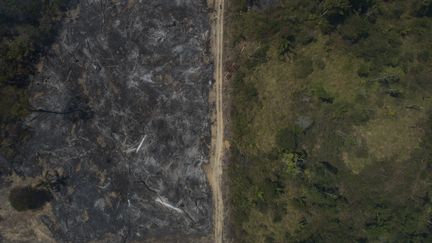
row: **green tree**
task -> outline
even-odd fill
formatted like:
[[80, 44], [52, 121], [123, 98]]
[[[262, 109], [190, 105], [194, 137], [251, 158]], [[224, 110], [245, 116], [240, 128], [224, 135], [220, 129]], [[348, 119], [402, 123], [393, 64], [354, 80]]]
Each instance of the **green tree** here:
[[340, 26], [339, 31], [343, 38], [353, 43], [357, 42], [361, 39], [367, 38], [368, 37], [371, 26], [371, 24], [366, 20], [362, 17], [356, 14], [350, 17], [345, 21], [343, 25]]
[[417, 0], [413, 2], [413, 14], [418, 17], [432, 17], [432, 0]]
[[323, 5], [323, 11], [322, 16], [325, 16], [329, 23], [334, 26], [340, 24], [352, 13], [351, 4], [349, 0], [325, 0], [324, 4]]

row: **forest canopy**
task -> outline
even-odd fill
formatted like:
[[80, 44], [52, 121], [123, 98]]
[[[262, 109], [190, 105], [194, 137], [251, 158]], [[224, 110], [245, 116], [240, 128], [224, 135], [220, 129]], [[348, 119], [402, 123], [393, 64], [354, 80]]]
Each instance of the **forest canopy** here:
[[432, 0], [282, 0], [264, 8], [260, 1], [235, 0], [230, 3], [228, 16], [231, 59], [227, 64], [227, 70], [232, 70], [231, 81], [233, 146], [229, 169], [233, 232], [239, 242], [432, 242], [432, 179], [430, 169], [432, 165], [432, 52]]

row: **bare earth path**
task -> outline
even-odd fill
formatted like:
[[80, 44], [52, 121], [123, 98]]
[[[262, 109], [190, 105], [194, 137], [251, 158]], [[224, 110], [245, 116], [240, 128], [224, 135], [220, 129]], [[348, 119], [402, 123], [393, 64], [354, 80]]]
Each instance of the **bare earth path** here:
[[213, 213], [214, 224], [214, 243], [223, 243], [224, 213], [224, 206], [222, 190], [222, 183], [224, 144], [224, 128], [223, 105], [223, 44], [224, 10], [224, 0], [214, 0], [214, 6], [216, 13], [214, 26], [213, 39], [215, 62], [215, 90], [216, 114], [215, 126], [213, 129], [212, 144], [213, 152], [208, 173], [209, 181], [212, 187], [213, 193], [214, 215]]

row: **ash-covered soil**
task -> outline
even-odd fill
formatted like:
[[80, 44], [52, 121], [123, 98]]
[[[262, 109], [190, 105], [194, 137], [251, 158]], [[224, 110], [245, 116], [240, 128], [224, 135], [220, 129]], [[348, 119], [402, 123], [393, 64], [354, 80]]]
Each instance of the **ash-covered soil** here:
[[[208, 96], [213, 72], [209, 47], [210, 30], [206, 0], [135, 0], [123, 1], [81, 0], [66, 20], [54, 45], [38, 66], [39, 72], [34, 78], [29, 88], [32, 112], [26, 121], [30, 135], [13, 161], [0, 157], [2, 172], [0, 176], [0, 242], [49, 242], [49, 238], [57, 242], [124, 242], [139, 241], [160, 235], [204, 235], [210, 233], [212, 221], [211, 192], [201, 165], [208, 162], [210, 137], [210, 122]], [[17, 212], [10, 205], [8, 196], [11, 189], [28, 186], [49, 190], [53, 197], [43, 208]]]

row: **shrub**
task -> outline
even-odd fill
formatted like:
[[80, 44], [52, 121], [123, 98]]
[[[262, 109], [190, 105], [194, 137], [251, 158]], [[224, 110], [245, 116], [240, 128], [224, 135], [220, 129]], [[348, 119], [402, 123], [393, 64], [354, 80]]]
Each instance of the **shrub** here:
[[406, 78], [410, 88], [414, 90], [426, 90], [432, 88], [432, 86], [431, 71], [421, 66], [416, 66], [412, 68], [411, 68], [406, 76]]
[[362, 14], [367, 12], [375, 3], [375, 1], [373, 0], [350, 0], [351, 8], [355, 11]]
[[369, 65], [362, 63], [358, 69], [357, 72], [358, 76], [363, 78], [368, 77], [370, 73], [370, 69]]
[[285, 150], [291, 152], [295, 152], [297, 149], [299, 142], [299, 129], [295, 127], [288, 127], [279, 131], [276, 137], [276, 142], [280, 149]]
[[[333, 95], [325, 89], [322, 85], [323, 84], [318, 84], [312, 91], [313, 95], [317, 97], [322, 101], [328, 103], [332, 103], [334, 99]], [[329, 102], [326, 102], [327, 101]]]
[[283, 153], [281, 156], [281, 161], [283, 162], [285, 171], [286, 174], [294, 178], [294, 177], [299, 176], [302, 172], [303, 169], [300, 161], [302, 160], [301, 155], [297, 153]]
[[317, 69], [323, 70], [326, 66], [326, 62], [325, 64], [324, 60], [320, 59], [316, 59], [318, 60], [315, 60], [315, 66], [319, 68]]
[[351, 4], [349, 0], [325, 0], [323, 6], [323, 14], [329, 22], [331, 25], [335, 26], [341, 24], [351, 12]]
[[353, 15], [342, 25], [340, 26], [339, 31], [343, 38], [353, 43], [357, 42], [361, 39], [366, 38], [369, 34], [369, 30], [371, 27], [370, 23], [359, 15]]
[[400, 55], [400, 50], [401, 40], [400, 35], [392, 31], [384, 33], [375, 32], [367, 38], [360, 41], [353, 49], [357, 56], [371, 62], [372, 65], [377, 72], [381, 71], [385, 66], [395, 66], [399, 63]]
[[418, 55], [418, 60], [421, 62], [426, 62], [430, 60], [430, 52], [427, 50], [423, 50], [419, 52]]
[[412, 6], [413, 10], [413, 14], [418, 17], [432, 17], [432, 0], [418, 0], [414, 1]]
[[304, 57], [306, 58], [301, 58], [297, 60], [294, 64], [294, 73], [296, 78], [300, 78], [302, 79], [308, 77], [313, 71], [313, 64], [312, 59]]

